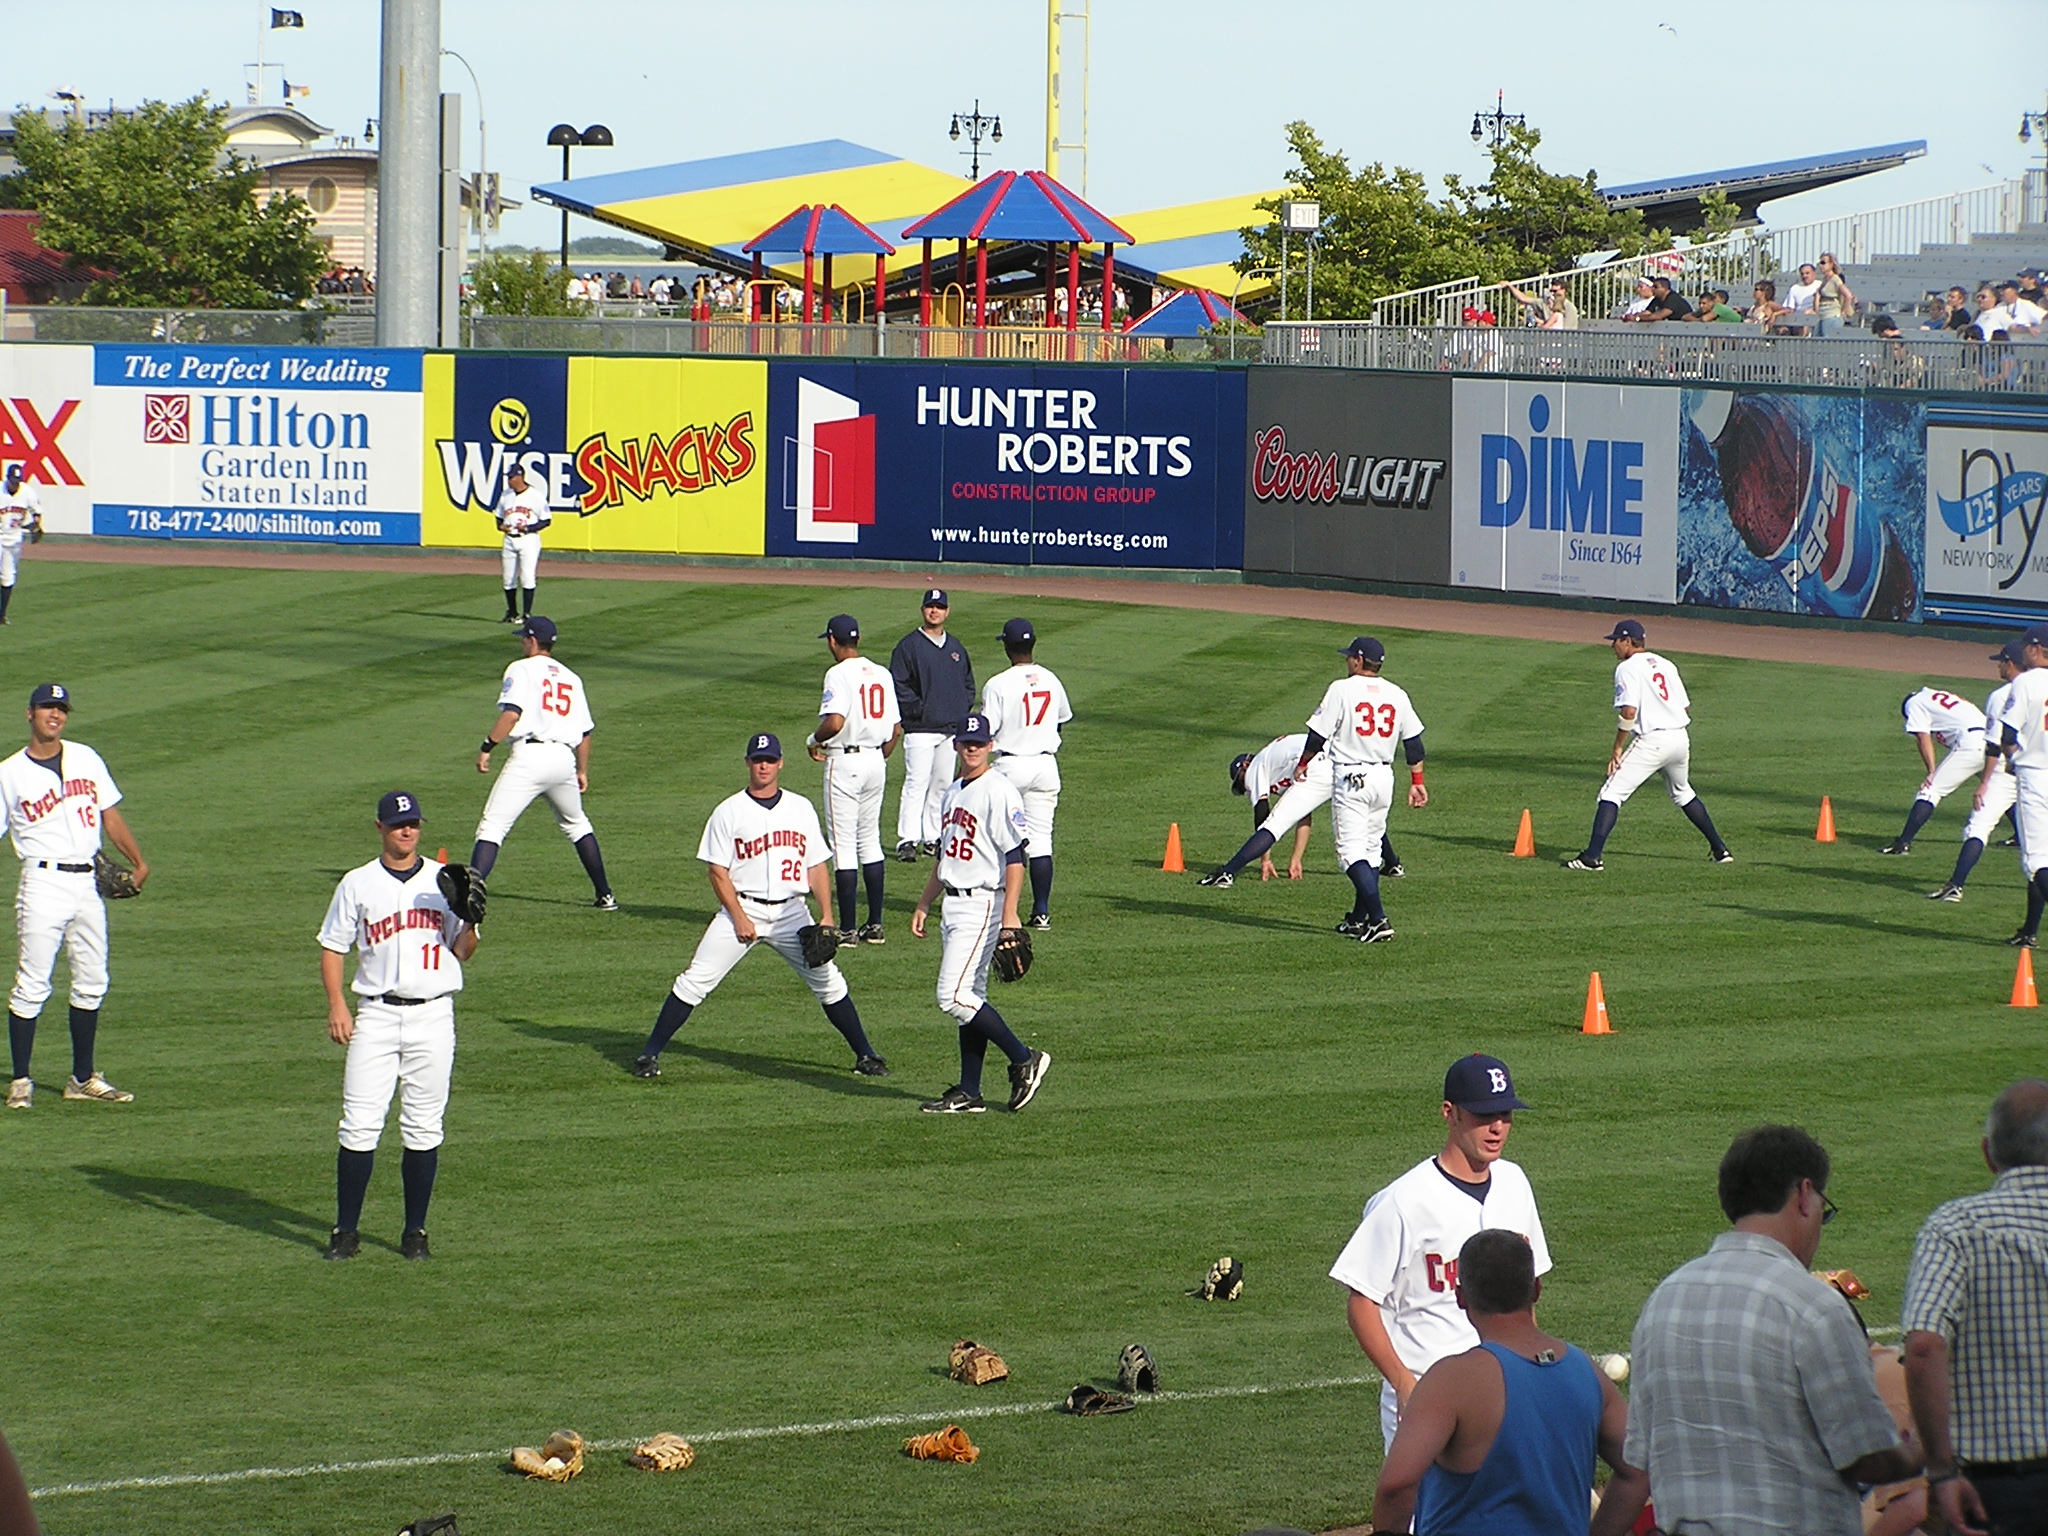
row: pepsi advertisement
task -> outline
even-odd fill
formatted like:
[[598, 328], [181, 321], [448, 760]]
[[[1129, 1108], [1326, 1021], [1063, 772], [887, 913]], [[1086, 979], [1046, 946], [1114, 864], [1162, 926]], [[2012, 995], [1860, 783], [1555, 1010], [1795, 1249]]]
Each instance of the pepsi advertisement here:
[[1237, 370], [878, 363], [771, 363], [768, 394], [766, 554], [773, 556], [994, 564], [1225, 569], [1242, 565], [1245, 375]]

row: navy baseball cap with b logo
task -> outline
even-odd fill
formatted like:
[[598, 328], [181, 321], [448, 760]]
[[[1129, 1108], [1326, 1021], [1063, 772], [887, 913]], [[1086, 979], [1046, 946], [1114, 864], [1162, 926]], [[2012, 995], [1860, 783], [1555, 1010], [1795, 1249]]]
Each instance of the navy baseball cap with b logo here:
[[1015, 618], [1005, 623], [1000, 638], [1001, 643], [1007, 646], [1027, 646], [1035, 644], [1035, 634], [1031, 621], [1023, 618]]
[[950, 605], [947, 593], [942, 589], [933, 588], [926, 591], [923, 596], [921, 607], [937, 607], [943, 609], [949, 609]]
[[777, 737], [773, 734], [764, 732], [753, 735], [749, 739], [745, 755], [749, 762], [755, 761], [782, 760], [784, 755]]
[[550, 646], [555, 643], [558, 637], [558, 628], [552, 620], [543, 616], [529, 615], [515, 632], [519, 635], [532, 638], [544, 646]]
[[1453, 1063], [1446, 1075], [1444, 1086], [1444, 1101], [1472, 1113], [1490, 1114], [1529, 1107], [1514, 1092], [1509, 1072], [1504, 1062], [1492, 1056], [1475, 1053]]
[[1384, 645], [1375, 638], [1361, 635], [1357, 637], [1344, 649], [1343, 654], [1349, 657], [1355, 657], [1371, 663], [1382, 663], [1386, 655]]
[[1602, 639], [1609, 643], [1621, 639], [1627, 639], [1639, 644], [1645, 641], [1646, 633], [1643, 625], [1638, 621], [1631, 619], [1624, 619], [1616, 623], [1610, 633]]
[[2019, 643], [2022, 647], [2029, 646], [2038, 646], [2048, 650], [2048, 624], [2036, 624], [2028, 628], [2021, 637]]
[[407, 792], [393, 791], [385, 794], [378, 803], [377, 820], [381, 826], [392, 827], [424, 821], [416, 797]]
[[859, 636], [859, 628], [856, 620], [851, 615], [841, 614], [835, 616], [828, 621], [827, 629], [817, 638], [829, 638], [841, 644], [857, 643]]
[[29, 702], [29, 708], [50, 707], [60, 707], [68, 713], [71, 706], [71, 700], [67, 688], [60, 684], [52, 682], [39, 685], [33, 690]]
[[965, 717], [954, 733], [954, 740], [959, 744], [988, 744], [992, 742], [992, 729], [986, 715], [971, 713]]
[[2024, 666], [2024, 659], [2022, 655], [2022, 642], [2012, 641], [2007, 643], [1998, 650], [1990, 654], [1989, 659], [2008, 663], [2015, 666]]

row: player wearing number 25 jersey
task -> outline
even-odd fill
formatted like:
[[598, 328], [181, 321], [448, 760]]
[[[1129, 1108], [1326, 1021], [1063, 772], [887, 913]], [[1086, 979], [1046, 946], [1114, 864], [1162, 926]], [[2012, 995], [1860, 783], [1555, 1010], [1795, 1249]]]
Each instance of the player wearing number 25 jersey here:
[[[816, 731], [804, 743], [813, 759], [824, 764], [825, 822], [835, 868], [842, 943], [883, 943], [884, 856], [879, 825], [886, 782], [886, 763], [902, 733], [894, 682], [889, 671], [860, 655], [858, 622], [850, 615], [833, 616], [822, 635], [835, 664], [825, 673]], [[868, 923], [855, 929], [855, 902], [860, 878], [866, 885]]]
[[[1907, 855], [1915, 836], [1933, 815], [1938, 804], [1960, 785], [1980, 778], [1984, 765], [1986, 716], [1972, 703], [1944, 690], [1925, 686], [1902, 699], [1901, 710], [1904, 732], [1913, 739], [1926, 772], [1899, 837], [1878, 851], [1888, 855]], [[1938, 738], [1947, 752], [1937, 767], [1934, 748]]]
[[1605, 782], [1597, 800], [1591, 837], [1584, 851], [1564, 864], [1567, 869], [1601, 871], [1604, 846], [1617, 821], [1620, 807], [1654, 772], [1663, 774], [1673, 801], [1708, 841], [1713, 863], [1733, 863], [1733, 857], [1689, 782], [1689, 700], [1675, 664], [1646, 648], [1645, 629], [1639, 621], [1620, 620], [1606, 638], [1616, 657], [1614, 704], [1619, 720]]
[[531, 616], [519, 626], [523, 657], [505, 669], [498, 703], [499, 715], [478, 751], [477, 771], [488, 775], [492, 750], [509, 735], [515, 743], [513, 754], [494, 787], [478, 825], [471, 863], [478, 877], [489, 877], [505, 837], [533, 799], [545, 795], [565, 837], [571, 842], [594, 888], [594, 907], [601, 911], [619, 910], [608, 882], [594, 830], [583, 812], [582, 794], [587, 792], [592, 720], [582, 679], [552, 656], [558, 628], [544, 616]]

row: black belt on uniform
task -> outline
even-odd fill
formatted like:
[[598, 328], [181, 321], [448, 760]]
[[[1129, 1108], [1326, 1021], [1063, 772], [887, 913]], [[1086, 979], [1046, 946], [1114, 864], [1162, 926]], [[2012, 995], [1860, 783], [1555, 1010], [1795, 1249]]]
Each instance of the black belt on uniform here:
[[406, 1007], [423, 1006], [439, 999], [423, 999], [406, 997], [396, 994], [375, 995], [370, 1000], [393, 1006]]
[[827, 744], [824, 749], [828, 752], [836, 752], [850, 754], [878, 750], [878, 748], [858, 746], [838, 746]]
[[743, 899], [759, 904], [774, 905], [784, 904], [788, 901], [798, 899], [796, 895], [787, 896], [782, 898], [770, 898], [763, 896], [757, 896], [750, 893], [743, 893]]
[[534, 735], [513, 737], [514, 744], [554, 744], [569, 745], [566, 743], [552, 743], [550, 739]]
[[2048, 1474], [2048, 1456], [2029, 1460], [2010, 1462], [1977, 1462], [1965, 1461], [1960, 1464], [1971, 1477], [2018, 1477]]
[[958, 888], [943, 884], [942, 888], [948, 896], [964, 897], [981, 894], [991, 893], [997, 888], [991, 887]]
[[68, 873], [92, 873], [94, 869], [93, 863], [58, 863], [46, 860], [37, 860], [34, 867], [45, 869], [54, 869]]

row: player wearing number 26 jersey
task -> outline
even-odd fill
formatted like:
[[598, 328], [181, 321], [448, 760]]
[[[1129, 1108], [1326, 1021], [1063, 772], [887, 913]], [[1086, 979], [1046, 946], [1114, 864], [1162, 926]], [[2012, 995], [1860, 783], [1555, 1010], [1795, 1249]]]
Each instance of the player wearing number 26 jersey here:
[[1647, 648], [1644, 627], [1636, 619], [1620, 620], [1606, 638], [1619, 662], [1614, 672], [1614, 706], [1620, 719], [1607, 767], [1607, 778], [1597, 800], [1592, 834], [1584, 852], [1565, 862], [1566, 869], [1601, 871], [1604, 845], [1617, 822], [1620, 806], [1654, 773], [1662, 773], [1673, 801], [1707, 839], [1714, 863], [1733, 863], [1733, 857], [1689, 782], [1689, 700], [1676, 666]]
[[1035, 629], [1027, 618], [1006, 621], [1000, 638], [1011, 666], [985, 683], [981, 708], [993, 734], [993, 764], [1019, 791], [1027, 825], [1027, 864], [1032, 891], [1031, 927], [1042, 930], [1050, 928], [1049, 903], [1054, 874], [1053, 855], [1054, 822], [1061, 791], [1057, 754], [1062, 743], [1061, 728], [1073, 715], [1063, 684], [1051, 670], [1035, 662]]
[[[812, 758], [824, 764], [825, 821], [835, 868], [842, 943], [884, 943], [883, 910], [885, 865], [879, 825], [886, 782], [886, 763], [902, 733], [894, 681], [889, 671], [859, 654], [859, 628], [852, 615], [834, 615], [822, 635], [835, 664], [825, 673], [817, 728], [805, 744]], [[865, 878], [869, 922], [855, 929], [855, 904], [858, 880]]]
[[545, 795], [565, 837], [571, 842], [594, 888], [593, 906], [602, 912], [619, 910], [607, 879], [595, 833], [583, 810], [582, 797], [589, 785], [590, 740], [594, 727], [582, 679], [552, 656], [558, 629], [546, 616], [531, 616], [519, 626], [523, 657], [504, 671], [498, 704], [499, 716], [480, 746], [476, 770], [488, 775], [493, 749], [509, 736], [515, 742], [513, 753], [488, 799], [477, 829], [471, 865], [479, 877], [488, 877], [508, 832], [534, 799]]
[[[1905, 733], [1913, 739], [1926, 772], [1899, 837], [1878, 851], [1890, 855], [1907, 855], [1914, 837], [1933, 815], [1938, 803], [1959, 786], [1980, 778], [1984, 765], [1985, 715], [1972, 703], [1944, 690], [1925, 686], [1902, 699], [1901, 710]], [[1939, 738], [1947, 755], [1936, 765], [1934, 743]]]

